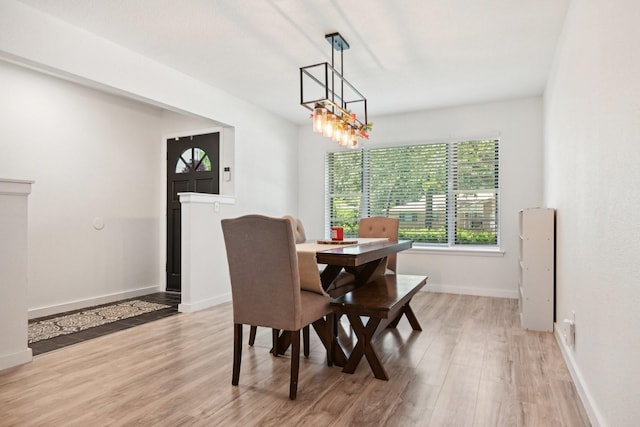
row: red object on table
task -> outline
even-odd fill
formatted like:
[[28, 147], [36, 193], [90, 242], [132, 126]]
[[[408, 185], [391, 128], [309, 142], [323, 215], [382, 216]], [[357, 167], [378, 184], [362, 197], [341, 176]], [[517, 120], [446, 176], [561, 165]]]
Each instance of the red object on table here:
[[344, 237], [344, 232], [342, 227], [332, 227], [331, 230], [331, 236], [332, 240], [338, 241], [342, 241]]

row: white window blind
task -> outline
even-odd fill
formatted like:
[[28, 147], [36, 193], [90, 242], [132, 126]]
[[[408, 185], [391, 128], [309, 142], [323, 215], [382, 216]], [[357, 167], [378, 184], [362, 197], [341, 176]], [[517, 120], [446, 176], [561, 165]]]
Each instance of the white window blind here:
[[359, 217], [380, 216], [394, 217], [400, 220], [399, 238], [412, 240], [417, 244], [470, 245], [498, 245], [499, 152], [497, 139], [430, 144], [327, 153], [327, 204], [327, 227], [343, 226], [347, 236], [356, 237]]
[[337, 153], [328, 153], [326, 161], [325, 184], [325, 193], [327, 197], [326, 205], [325, 224], [326, 234], [331, 235], [327, 231], [333, 226], [342, 226], [346, 237], [352, 237], [357, 235], [358, 221], [361, 216], [361, 203], [363, 192], [363, 155], [362, 151], [344, 151]]

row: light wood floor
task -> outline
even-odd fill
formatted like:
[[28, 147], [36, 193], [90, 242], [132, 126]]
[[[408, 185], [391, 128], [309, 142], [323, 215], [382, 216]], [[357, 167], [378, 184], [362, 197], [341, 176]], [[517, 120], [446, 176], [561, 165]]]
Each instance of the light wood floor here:
[[[239, 387], [231, 386], [233, 336], [230, 303], [192, 314], [180, 314], [38, 356], [29, 364], [0, 372], [0, 426], [211, 426], [217, 425], [338, 426], [360, 425], [409, 426], [588, 426], [589, 422], [552, 334], [525, 331], [519, 328], [516, 300], [443, 294], [421, 291], [411, 303], [423, 328], [422, 332], [413, 332], [404, 318], [397, 329], [385, 332], [375, 344], [390, 377], [389, 382], [375, 379], [364, 359], [353, 375], [345, 374], [337, 367], [327, 367], [323, 348], [312, 331], [311, 357], [301, 359], [297, 401], [288, 400], [289, 354], [274, 359], [269, 353], [271, 330], [259, 327], [255, 347], [244, 347]], [[340, 338], [346, 343], [350, 339], [348, 325]]]

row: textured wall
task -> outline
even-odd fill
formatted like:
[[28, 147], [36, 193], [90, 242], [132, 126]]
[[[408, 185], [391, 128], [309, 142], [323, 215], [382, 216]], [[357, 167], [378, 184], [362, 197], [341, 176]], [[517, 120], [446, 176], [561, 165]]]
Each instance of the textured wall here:
[[557, 319], [568, 318], [575, 310], [576, 328], [575, 349], [567, 349], [568, 357], [590, 406], [592, 418], [602, 425], [621, 426], [637, 425], [640, 414], [640, 364], [640, 332], [640, 279], [640, 200], [637, 189], [640, 177], [640, 56], [638, 52], [640, 4], [636, 0], [605, 1], [573, 1], [568, 13], [552, 76], [545, 95], [545, 204], [557, 208]]

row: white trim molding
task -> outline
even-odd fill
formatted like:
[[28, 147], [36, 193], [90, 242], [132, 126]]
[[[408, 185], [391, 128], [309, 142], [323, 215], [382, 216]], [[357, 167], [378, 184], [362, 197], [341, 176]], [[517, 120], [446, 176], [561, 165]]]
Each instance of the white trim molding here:
[[489, 288], [471, 287], [455, 285], [437, 284], [429, 284], [427, 279], [427, 284], [423, 289], [433, 292], [465, 295], [480, 296], [514, 299], [518, 299], [518, 290], [508, 290], [496, 288]]
[[235, 196], [230, 196], [213, 194], [203, 193], [183, 192], [178, 194], [181, 204], [188, 203], [202, 203], [214, 205], [216, 203], [234, 205], [236, 200]]
[[132, 290], [109, 294], [96, 297], [73, 301], [66, 303], [29, 309], [28, 314], [29, 319], [32, 319], [84, 308], [99, 305], [106, 304], [121, 300], [133, 298], [140, 296], [165, 291], [160, 285], [155, 285]]
[[29, 195], [31, 191], [31, 185], [35, 182], [31, 180], [24, 180], [8, 179], [0, 178], [0, 195]]
[[180, 303], [178, 306], [178, 311], [184, 313], [189, 313], [199, 311], [208, 308], [216, 306], [224, 303], [231, 302], [232, 298], [230, 293], [228, 294], [222, 295], [197, 301], [193, 303]]
[[562, 335], [562, 326], [556, 322], [554, 325], [554, 333], [564, 359], [579, 396], [582, 402], [590, 422], [593, 427], [597, 427], [605, 425], [604, 419], [598, 409], [594, 399], [589, 390], [582, 374], [573, 356], [572, 351], [565, 342]]
[[32, 351], [31, 347], [17, 352], [16, 353], [0, 355], [0, 371], [13, 367], [31, 362], [33, 358]]
[[441, 255], [483, 256], [490, 257], [502, 257], [505, 255], [505, 251], [495, 247], [471, 246], [435, 246], [414, 244], [411, 248], [404, 252], [418, 254]]

